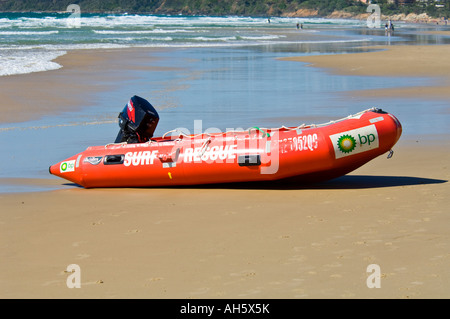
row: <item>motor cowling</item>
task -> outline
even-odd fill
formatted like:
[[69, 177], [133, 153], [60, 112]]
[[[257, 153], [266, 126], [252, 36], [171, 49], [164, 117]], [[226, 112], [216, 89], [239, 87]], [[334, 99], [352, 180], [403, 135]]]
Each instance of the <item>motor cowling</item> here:
[[115, 143], [120, 143], [124, 142], [131, 143], [144, 143], [148, 141], [152, 138], [159, 120], [159, 115], [153, 106], [146, 100], [136, 95], [129, 100], [129, 101], [122, 111], [118, 116], [120, 129], [115, 141]]

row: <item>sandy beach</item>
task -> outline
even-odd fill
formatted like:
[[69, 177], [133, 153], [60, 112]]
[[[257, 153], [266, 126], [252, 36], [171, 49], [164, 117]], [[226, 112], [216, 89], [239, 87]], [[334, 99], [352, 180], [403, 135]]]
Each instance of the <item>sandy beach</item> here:
[[[450, 144], [445, 136], [438, 136], [433, 143], [401, 138], [391, 159], [382, 156], [344, 177], [318, 185], [237, 185], [210, 187], [139, 189], [82, 189], [59, 179], [15, 181], [26, 183], [64, 186], [59, 191], [0, 194], [0, 298], [150, 298], [154, 299], [251, 298], [393, 298], [450, 298], [450, 280], [449, 189]], [[72, 52], [61, 58], [62, 69], [40, 73], [0, 78], [2, 96], [14, 101], [24, 87], [31, 93], [20, 97], [21, 113], [34, 117], [57, 110], [50, 105], [60, 104], [60, 95], [64, 92], [66, 109], [77, 107], [87, 95], [76, 98], [78, 90], [94, 92], [103, 88], [87, 85], [96, 81], [113, 85], [113, 71], [120, 70], [124, 55], [144, 58], [143, 51], [116, 51], [109, 52]], [[333, 72], [382, 76], [422, 76], [436, 79], [437, 86], [383, 90], [372, 94], [418, 95], [422, 98], [449, 98], [449, 46], [399, 46], [376, 52], [333, 56], [303, 57], [295, 59]], [[73, 263], [80, 266], [81, 288], [69, 289], [66, 283], [69, 273], [66, 268]], [[381, 271], [380, 288], [368, 288], [368, 265], [377, 264]], [[93, 65], [99, 68], [118, 62], [107, 78], [96, 73]], [[13, 113], [4, 113], [3, 121], [16, 120]], [[8, 102], [1, 105], [1, 112], [8, 112]], [[347, 94], [370, 94], [366, 92], [352, 91]], [[72, 77], [70, 82], [61, 82], [62, 78]], [[50, 107], [36, 109], [36, 103]], [[82, 79], [89, 79], [85, 88]], [[47, 83], [56, 84], [51, 90]]]

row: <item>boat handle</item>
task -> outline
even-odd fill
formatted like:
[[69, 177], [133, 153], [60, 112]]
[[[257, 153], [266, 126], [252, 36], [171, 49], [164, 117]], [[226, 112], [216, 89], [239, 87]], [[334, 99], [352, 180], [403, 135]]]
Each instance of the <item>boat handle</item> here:
[[387, 159], [393, 158], [392, 157], [394, 153], [394, 151], [392, 149], [389, 151], [389, 155], [388, 153]]
[[211, 142], [211, 137], [209, 137], [203, 144], [201, 148], [200, 155], [200, 157], [203, 156], [207, 149], [207, 147]]

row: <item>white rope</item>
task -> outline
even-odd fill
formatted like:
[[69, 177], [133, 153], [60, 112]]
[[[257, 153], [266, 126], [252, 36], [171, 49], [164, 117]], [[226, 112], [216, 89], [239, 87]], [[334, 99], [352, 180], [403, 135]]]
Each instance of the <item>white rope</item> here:
[[[328, 122], [320, 124], [311, 124], [307, 125], [304, 123], [296, 127], [287, 127], [283, 125], [277, 128], [258, 128], [261, 130], [266, 130], [264, 131], [271, 130], [295, 130], [307, 128], [314, 128], [321, 127], [336, 123], [355, 117], [359, 116], [367, 112], [379, 110], [375, 107], [370, 108], [352, 115], [347, 116], [347, 117], [336, 120], [332, 120]], [[247, 133], [248, 131], [237, 130], [211, 134], [207, 133], [202, 133], [194, 135], [187, 135], [182, 132], [178, 135], [191, 138], [195, 138], [202, 135], [206, 134], [210, 136], [217, 136], [226, 134]], [[169, 133], [173, 132], [178, 130], [172, 130], [167, 132], [162, 136], [165, 137]]]
[[[336, 123], [355, 117], [359, 116], [367, 112], [380, 110], [378, 108], [374, 107], [357, 113], [337, 120], [332, 120], [328, 122], [320, 124], [311, 124], [307, 125], [304, 123], [296, 127], [287, 127], [283, 125], [277, 128], [259, 128], [257, 129], [265, 131], [280, 130], [285, 130], [289, 131], [294, 130], [309, 128], [314, 128], [321, 127]], [[209, 137], [204, 143], [202, 147], [202, 155], [206, 150], [205, 146], [211, 142], [211, 137], [219, 136], [226, 134], [246, 133], [250, 131], [234, 130], [225, 132], [217, 133], [201, 133], [194, 135], [188, 135], [178, 129], [174, 129], [167, 132], [161, 137], [164, 138], [170, 133], [175, 132], [179, 132], [177, 140], [183, 137], [187, 137], [193, 139], [204, 135], [208, 135]], [[106, 147], [113, 145], [127, 145], [126, 141], [121, 143], [110, 143], [104, 146]], [[151, 139], [146, 143], [150, 144], [152, 142]]]

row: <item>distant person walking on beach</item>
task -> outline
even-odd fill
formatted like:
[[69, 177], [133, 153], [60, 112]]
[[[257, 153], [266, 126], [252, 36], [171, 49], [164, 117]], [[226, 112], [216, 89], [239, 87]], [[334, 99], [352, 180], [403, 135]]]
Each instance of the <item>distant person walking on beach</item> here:
[[392, 19], [389, 19], [388, 28], [390, 31], [394, 31], [394, 26], [391, 20]]
[[394, 31], [394, 25], [390, 19], [389, 22], [388, 21], [385, 25], [385, 31], [386, 33], [390, 33]]

